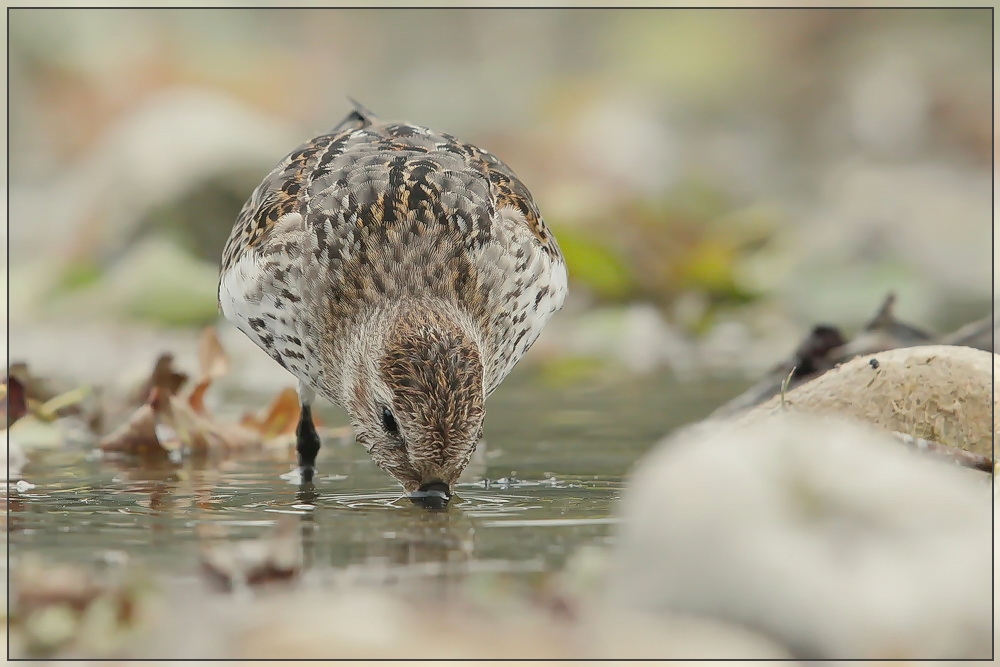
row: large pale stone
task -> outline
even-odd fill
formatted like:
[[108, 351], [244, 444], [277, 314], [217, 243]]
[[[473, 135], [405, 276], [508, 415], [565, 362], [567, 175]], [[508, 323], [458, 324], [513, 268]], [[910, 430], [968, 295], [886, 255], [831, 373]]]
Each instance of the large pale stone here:
[[801, 658], [979, 658], [991, 655], [991, 493], [989, 485], [963, 471], [907, 449], [873, 427], [840, 419], [786, 413], [748, 424], [712, 423], [691, 428], [661, 444], [637, 466], [622, 502], [623, 517], [609, 584], [612, 601], [634, 609], [701, 614], [746, 625], [778, 640]]
[[853, 359], [790, 391], [783, 400], [778, 396], [755, 408], [741, 419], [749, 421], [783, 410], [848, 416], [895, 431], [959, 448], [989, 457], [993, 453], [995, 434], [1000, 426], [993, 389], [993, 378], [1000, 370], [1000, 356], [986, 351], [960, 346], [935, 345], [895, 349]]

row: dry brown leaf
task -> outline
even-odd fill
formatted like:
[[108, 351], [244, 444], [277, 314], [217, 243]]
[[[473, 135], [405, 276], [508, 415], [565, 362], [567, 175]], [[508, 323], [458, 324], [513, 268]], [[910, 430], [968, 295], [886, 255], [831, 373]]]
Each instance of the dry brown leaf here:
[[154, 388], [169, 395], [177, 394], [181, 388], [189, 379], [187, 375], [174, 369], [173, 364], [173, 355], [165, 352], [158, 357], [151, 375], [135, 394], [135, 403], [143, 404], [147, 402], [151, 393]]
[[210, 456], [260, 448], [294, 432], [298, 422], [300, 409], [295, 389], [288, 389], [279, 394], [262, 420], [247, 414], [238, 424], [219, 422], [205, 407], [205, 395], [214, 380], [228, 372], [229, 361], [214, 328], [208, 327], [202, 332], [199, 342], [200, 377], [196, 385], [185, 396], [178, 393], [188, 376], [174, 371], [172, 354], [162, 354], [147, 385], [144, 404], [137, 409], [127, 423], [100, 441], [103, 450], [143, 455], [156, 452], [165, 453], [180, 451], [197, 456]]
[[213, 327], [207, 327], [202, 331], [199, 341], [199, 360], [201, 379], [216, 379], [228, 373], [229, 369], [229, 360], [218, 337], [217, 330]]
[[295, 432], [300, 416], [300, 406], [297, 393], [294, 388], [285, 388], [272, 402], [264, 418], [260, 419], [252, 413], [247, 413], [240, 419], [240, 424], [259, 433], [262, 439], [271, 440]]
[[214, 327], [206, 327], [201, 333], [198, 352], [200, 369], [199, 381], [189, 395], [188, 403], [198, 413], [205, 415], [204, 396], [213, 381], [227, 374], [229, 370], [229, 360], [218, 338], [217, 331]]
[[[237, 424], [224, 424], [197, 412], [185, 401], [175, 396], [166, 396], [155, 393], [151, 398], [150, 403], [156, 424], [160, 427], [159, 435], [170, 433], [182, 449], [197, 455], [205, 455], [232, 452], [238, 450], [256, 448], [261, 445], [261, 439], [258, 434]], [[169, 443], [161, 442], [162, 445], [169, 447]]]
[[142, 456], [166, 454], [166, 451], [159, 442], [156, 432], [156, 424], [152, 409], [149, 404], [144, 404], [138, 408], [127, 422], [100, 440], [99, 447], [106, 452], [119, 452]]
[[259, 448], [262, 442], [259, 434], [235, 424], [220, 423], [205, 415], [198, 413], [181, 397], [169, 395], [157, 389], [153, 389], [148, 403], [140, 407], [126, 424], [102, 439], [100, 446], [105, 451], [142, 455], [165, 454], [177, 450], [188, 452], [200, 456], [229, 453], [240, 450]]
[[202, 379], [194, 387], [188, 397], [187, 402], [194, 412], [204, 415], [208, 413], [204, 405], [204, 396], [206, 392], [211, 385], [212, 379]]

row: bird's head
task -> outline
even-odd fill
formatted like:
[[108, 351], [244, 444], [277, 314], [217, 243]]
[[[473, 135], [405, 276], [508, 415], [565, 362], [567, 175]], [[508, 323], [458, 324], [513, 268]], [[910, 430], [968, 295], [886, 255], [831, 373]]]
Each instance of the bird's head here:
[[444, 506], [450, 498], [454, 484], [467, 465], [481, 437], [484, 418], [484, 368], [479, 347], [451, 315], [431, 305], [416, 303], [400, 308], [389, 320], [383, 344], [370, 347], [372, 352], [362, 365], [346, 402], [358, 441], [366, 447], [375, 463], [401, 483], [409, 497], [431, 506]]

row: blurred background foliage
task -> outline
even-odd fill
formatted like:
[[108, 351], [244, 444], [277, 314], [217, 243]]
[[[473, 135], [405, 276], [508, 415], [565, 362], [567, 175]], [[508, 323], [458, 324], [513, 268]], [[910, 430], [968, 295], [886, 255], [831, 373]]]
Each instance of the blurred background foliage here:
[[217, 259], [240, 206], [267, 171], [297, 144], [333, 126], [349, 111], [348, 94], [388, 119], [406, 119], [454, 134], [499, 154], [530, 187], [568, 258], [573, 296], [531, 357], [568, 370], [595, 359], [631, 369], [757, 371], [785, 355], [812, 322], [827, 321], [850, 328], [866, 321], [888, 289], [899, 293], [899, 316], [939, 331], [990, 308], [992, 296], [992, 17], [989, 9], [975, 10], [345, 10], [15, 10], [9, 12], [10, 342], [14, 357], [42, 356], [65, 367], [40, 346], [68, 350], [81, 327], [193, 328], [216, 320]]

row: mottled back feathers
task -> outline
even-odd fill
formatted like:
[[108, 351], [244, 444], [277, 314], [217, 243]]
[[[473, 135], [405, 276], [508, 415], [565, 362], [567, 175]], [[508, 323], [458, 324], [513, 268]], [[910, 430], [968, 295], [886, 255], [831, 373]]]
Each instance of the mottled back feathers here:
[[504, 163], [491, 154], [447, 134], [405, 123], [383, 123], [359, 106], [339, 126], [295, 149], [267, 176], [243, 208], [223, 253], [220, 302], [224, 313], [271, 355], [307, 384], [337, 401], [328, 385], [335, 383], [343, 351], [337, 344], [373, 306], [402, 299], [433, 297], [452, 304], [467, 318], [482, 349], [485, 393], [491, 392], [532, 343], [551, 314], [561, 306], [566, 290], [565, 267], [558, 247], [527, 190]]

